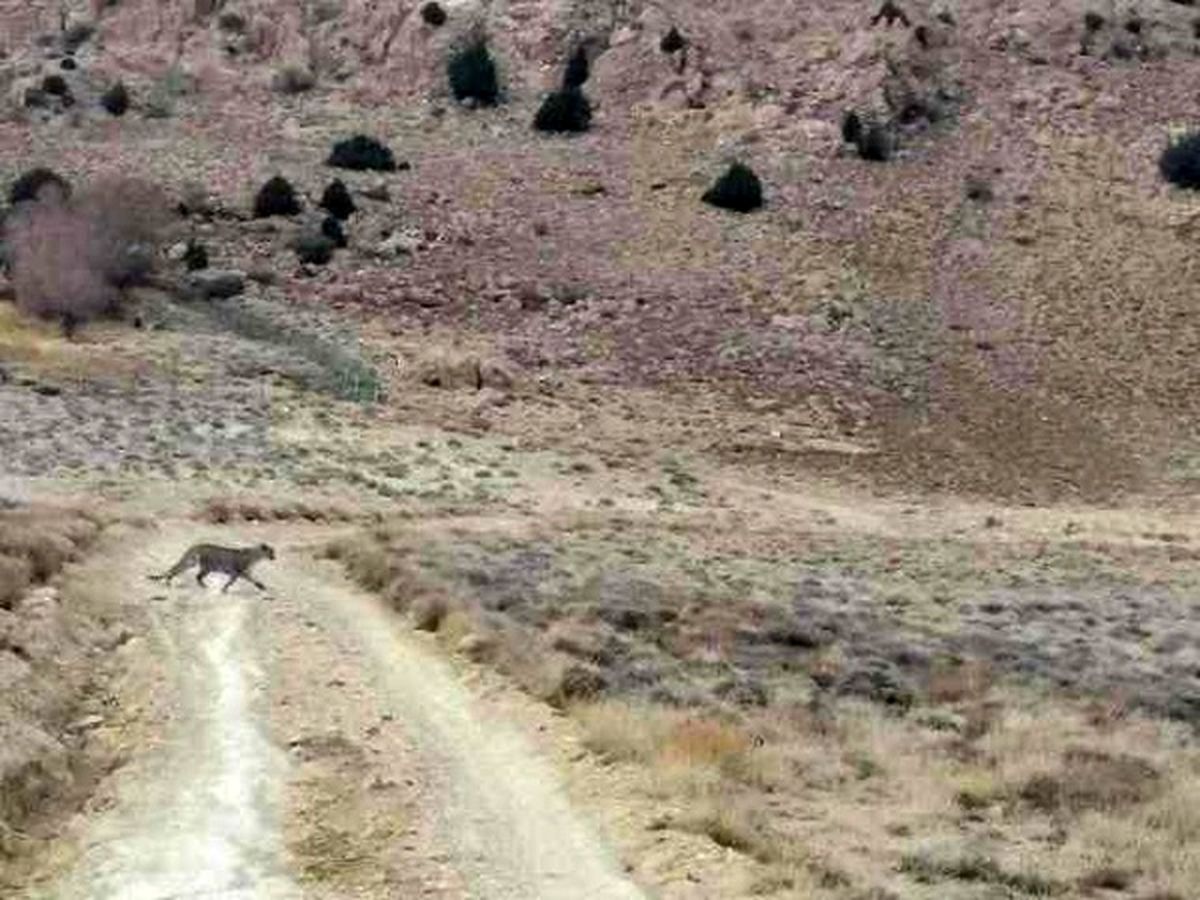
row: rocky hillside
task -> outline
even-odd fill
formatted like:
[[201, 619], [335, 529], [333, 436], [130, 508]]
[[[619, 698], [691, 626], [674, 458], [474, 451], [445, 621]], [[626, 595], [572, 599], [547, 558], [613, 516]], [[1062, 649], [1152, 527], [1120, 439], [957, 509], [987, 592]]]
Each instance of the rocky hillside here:
[[[554, 368], [602, 385], [701, 386], [714, 403], [813, 410], [807, 421], [868, 453], [816, 455], [763, 442], [752, 456], [772, 464], [860, 471], [899, 484], [1034, 497], [1106, 498], [1122, 490], [1186, 491], [1200, 475], [1200, 448], [1194, 435], [1200, 320], [1192, 295], [1196, 201], [1163, 184], [1156, 163], [1170, 131], [1193, 122], [1195, 100], [1186, 89], [1200, 66], [1200, 12], [1186, 3], [902, 2], [907, 22], [871, 24], [877, 6], [850, 0], [446, 2], [444, 25], [429, 24], [418, 3], [116, 0], [93, 9], [2, 0], [0, 41], [12, 98], [59, 63], [64, 23], [79, 65], [80, 94], [120, 76], [146, 96], [168, 77], [186, 85], [191, 98], [169, 129], [220, 144], [224, 127], [243, 135], [233, 172], [262, 145], [264, 175], [296, 124], [357, 120], [387, 133], [415, 165], [404, 214], [415, 233], [465, 236], [398, 273], [358, 264], [337, 294], [402, 327], [440, 323], [479, 330], [525, 366]], [[556, 146], [529, 134], [528, 121], [574, 46], [588, 48], [597, 114], [589, 136]], [[499, 112], [454, 110], [444, 80], [448, 50], [473, 35], [486, 35], [500, 66], [507, 102]], [[733, 157], [748, 162], [765, 181], [766, 210], [743, 217], [704, 208], [698, 195]], [[34, 147], [78, 168], [101, 168], [102, 155], [64, 147], [43, 116], [22, 111], [9, 128], [5, 166], [26, 165]], [[841, 119], [848, 109], [895, 123], [900, 152], [886, 165], [863, 161], [842, 141]], [[317, 84], [301, 101], [271, 91], [285, 67], [305, 70]], [[443, 298], [419, 308], [383, 301], [394, 290]], [[684, 46], [665, 53], [662, 38], [674, 27]], [[400, 114], [421, 123], [409, 133], [392, 129]]]

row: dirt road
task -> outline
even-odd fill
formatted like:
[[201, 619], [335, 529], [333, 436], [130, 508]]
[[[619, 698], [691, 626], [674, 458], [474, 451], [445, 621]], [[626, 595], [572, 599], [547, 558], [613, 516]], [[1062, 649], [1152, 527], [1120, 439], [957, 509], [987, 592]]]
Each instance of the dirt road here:
[[417, 896], [500, 898], [636, 898], [643, 894], [622, 876], [601, 839], [573, 812], [552, 771], [511, 728], [487, 715], [449, 666], [420, 644], [393, 613], [345, 583], [334, 566], [314, 560], [308, 537], [280, 531], [263, 534], [279, 548], [279, 559], [258, 572], [271, 589], [266, 596], [243, 584], [221, 596], [218, 576], [206, 591], [187, 575], [165, 590], [144, 580], [147, 572], [163, 569], [199, 534], [191, 527], [164, 529], [110, 573], [147, 602], [153, 633], [134, 650], [144, 672], [123, 702], [150, 732], [105, 789], [101, 809], [75, 823], [79, 853], [70, 873], [26, 897], [145, 900], [192, 897], [252, 898]]

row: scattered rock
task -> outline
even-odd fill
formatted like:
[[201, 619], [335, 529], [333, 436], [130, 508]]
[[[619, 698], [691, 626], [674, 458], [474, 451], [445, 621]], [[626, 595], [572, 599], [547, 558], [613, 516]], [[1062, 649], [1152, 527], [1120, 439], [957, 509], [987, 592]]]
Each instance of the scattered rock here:
[[458, 653], [475, 662], [480, 662], [484, 660], [491, 654], [495, 647], [495, 642], [486, 636], [473, 633], [465, 636], [458, 642], [456, 649]]
[[93, 714], [84, 717], [69, 724], [66, 729], [70, 733], [77, 734], [93, 730], [103, 725], [105, 721], [103, 716]]
[[386, 258], [393, 258], [397, 256], [408, 255], [415, 253], [421, 245], [420, 237], [410, 233], [400, 232], [388, 236], [376, 246], [376, 255]]
[[377, 183], [363, 188], [360, 192], [363, 197], [379, 202], [390, 202], [391, 198], [390, 191], [387, 185], [383, 183]]
[[188, 284], [205, 299], [227, 299], [242, 294], [245, 290], [246, 277], [243, 273], [233, 270], [213, 270], [194, 274], [189, 277]]
[[247, 273], [247, 278], [251, 281], [264, 286], [270, 286], [278, 283], [278, 276], [272, 269], [260, 266], [251, 268]]
[[320, 266], [326, 264], [332, 260], [336, 243], [324, 234], [316, 234], [306, 233], [301, 235], [293, 241], [292, 248], [302, 264]]

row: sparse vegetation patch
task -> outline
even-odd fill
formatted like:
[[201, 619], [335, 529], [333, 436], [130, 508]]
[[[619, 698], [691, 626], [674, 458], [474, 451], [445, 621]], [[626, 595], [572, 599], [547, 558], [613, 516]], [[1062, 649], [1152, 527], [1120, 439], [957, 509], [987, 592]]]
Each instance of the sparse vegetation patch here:
[[[37, 506], [18, 505], [12, 508], [0, 508], [0, 610], [8, 610], [29, 587], [47, 582], [59, 573], [66, 564], [78, 558], [100, 533], [99, 520], [84, 516], [80, 511]], [[5, 649], [0, 638], [0, 653]]]

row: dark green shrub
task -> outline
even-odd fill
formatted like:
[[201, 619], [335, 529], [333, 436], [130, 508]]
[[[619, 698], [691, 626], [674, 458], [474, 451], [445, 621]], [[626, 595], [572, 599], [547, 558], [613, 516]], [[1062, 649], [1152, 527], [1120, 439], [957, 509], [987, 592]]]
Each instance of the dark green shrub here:
[[206, 269], [209, 265], [209, 259], [207, 248], [202, 244], [193, 239], [188, 241], [183, 257], [183, 261], [188, 271], [196, 271]]
[[66, 197], [71, 193], [70, 184], [55, 172], [47, 168], [39, 167], [25, 172], [14, 181], [9, 190], [8, 198], [10, 204], [15, 205], [19, 203], [36, 200], [44, 189], [50, 184]]
[[302, 209], [291, 183], [281, 176], [275, 176], [266, 182], [260, 189], [255, 199], [254, 206], [254, 218], [264, 218], [274, 216], [290, 216], [298, 214]]
[[676, 27], [672, 26], [663, 36], [660, 42], [660, 47], [661, 51], [668, 54], [677, 52], [683, 49], [687, 46], [687, 41]]
[[340, 220], [334, 216], [330, 215], [323, 220], [321, 227], [321, 234], [332, 242], [336, 248], [345, 248], [348, 243]]
[[329, 166], [359, 171], [371, 170], [378, 171], [393, 171], [397, 168], [394, 156], [390, 149], [377, 140], [365, 135], [359, 134], [335, 144], [326, 163]]
[[864, 128], [860, 135], [857, 145], [860, 158], [870, 161], [879, 162], [889, 161], [895, 153], [897, 141], [891, 127], [881, 123], [871, 123]]
[[422, 6], [420, 12], [423, 21], [432, 27], [440, 27], [445, 24], [448, 19], [447, 14], [440, 4], [431, 0]]
[[587, 131], [591, 121], [591, 104], [581, 90], [576, 88], [557, 91], [547, 96], [534, 118], [534, 128], [540, 131], [554, 133], [578, 133]]
[[1194, 190], [1200, 190], [1200, 131], [1196, 131], [1169, 143], [1160, 156], [1159, 165], [1160, 173], [1165, 180], [1177, 186]]
[[60, 61], [60, 68], [65, 71], [74, 71], [78, 68], [76, 60], [71, 57], [66, 57]]
[[41, 86], [42, 91], [48, 95], [52, 96], [63, 97], [69, 93], [69, 88], [64, 78], [60, 75], [55, 74], [51, 74], [44, 77]]
[[326, 187], [319, 205], [337, 219], [346, 220], [356, 212], [356, 206], [345, 184], [340, 179], [336, 179]]
[[324, 265], [331, 261], [335, 247], [334, 242], [325, 235], [306, 233], [297, 238], [293, 243], [293, 249], [301, 263], [313, 265]]
[[852, 110], [847, 110], [843, 117], [841, 128], [842, 137], [844, 142], [857, 144], [862, 134], [863, 128], [862, 121], [856, 111]]
[[110, 114], [117, 117], [123, 116], [130, 106], [130, 96], [128, 90], [123, 82], [118, 81], [106, 90], [100, 99], [100, 105]]
[[743, 213], [754, 211], [763, 205], [763, 195], [761, 181], [749, 167], [741, 163], [733, 163], [729, 168], [702, 196], [702, 201], [715, 207]]
[[497, 69], [485, 40], [480, 38], [453, 53], [446, 68], [453, 97], [460, 102], [469, 101], [481, 106], [495, 106], [501, 101]]
[[564, 90], [581, 88], [587, 81], [590, 76], [590, 63], [586, 49], [581, 43], [573, 52], [569, 58], [565, 67], [562, 82], [562, 86]]

